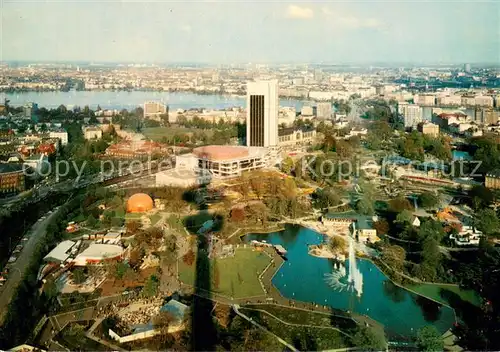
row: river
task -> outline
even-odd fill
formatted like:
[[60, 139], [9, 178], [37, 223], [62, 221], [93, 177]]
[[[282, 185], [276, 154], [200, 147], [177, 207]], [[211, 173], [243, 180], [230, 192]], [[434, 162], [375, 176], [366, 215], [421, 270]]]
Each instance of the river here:
[[[168, 105], [170, 109], [187, 109], [194, 108], [221, 109], [235, 107], [246, 107], [246, 97], [242, 96], [210, 94], [211, 95], [201, 95], [190, 92], [168, 92], [146, 91], [74, 91], [65, 92], [57, 91], [55, 92], [33, 92], [11, 93], [0, 93], [0, 101], [3, 101], [4, 97], [10, 100], [10, 105], [15, 106], [21, 106], [29, 102], [37, 103], [39, 107], [52, 108], [56, 108], [62, 104], [71, 109], [76, 106], [83, 107], [87, 105], [92, 109], [96, 109], [98, 105], [104, 109], [126, 109], [130, 110], [142, 105], [147, 101], [160, 101]], [[311, 102], [288, 99], [280, 99], [280, 106], [294, 107], [299, 111], [303, 105], [313, 104]]]

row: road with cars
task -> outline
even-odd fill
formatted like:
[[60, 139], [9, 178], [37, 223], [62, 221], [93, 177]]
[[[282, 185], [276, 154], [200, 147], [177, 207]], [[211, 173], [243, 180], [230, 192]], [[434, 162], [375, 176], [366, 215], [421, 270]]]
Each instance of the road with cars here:
[[3, 322], [8, 309], [8, 306], [16, 289], [21, 281], [26, 271], [29, 266], [35, 250], [38, 244], [44, 236], [48, 226], [59, 210], [57, 207], [52, 213], [42, 217], [34, 224], [26, 237], [27, 240], [22, 239], [23, 247], [16, 260], [7, 265], [6, 280], [0, 288], [0, 323]]

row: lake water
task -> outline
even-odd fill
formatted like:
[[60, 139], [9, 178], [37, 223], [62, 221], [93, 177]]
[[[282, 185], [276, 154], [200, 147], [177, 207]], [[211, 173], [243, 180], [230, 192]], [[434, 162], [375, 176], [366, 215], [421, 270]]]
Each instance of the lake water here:
[[308, 251], [308, 245], [323, 243], [324, 236], [309, 229], [297, 226], [287, 226], [284, 231], [268, 234], [249, 234], [243, 237], [243, 241], [260, 240], [265, 240], [270, 243], [283, 245], [288, 251], [287, 260], [273, 278], [272, 283], [281, 293], [286, 298], [330, 306], [334, 308], [345, 310], [352, 310], [359, 314], [366, 315], [384, 325], [389, 336], [402, 336], [406, 337], [414, 335], [419, 328], [428, 325], [433, 325], [442, 333], [450, 329], [455, 321], [454, 313], [451, 308], [441, 305], [422, 296], [410, 292], [394, 284], [369, 260], [357, 259], [357, 265], [363, 276], [363, 293], [360, 298], [345, 290], [341, 291], [332, 288], [325, 280], [325, 274], [337, 271], [331, 260], [309, 256]]
[[[33, 102], [37, 103], [39, 107], [56, 108], [62, 104], [69, 108], [76, 106], [83, 107], [87, 105], [94, 110], [98, 105], [104, 109], [133, 109], [144, 104], [147, 101], [161, 101], [166, 104], [172, 109], [186, 109], [195, 108], [218, 109], [246, 106], [246, 97], [242, 96], [214, 95], [200, 95], [189, 92], [175, 92], [133, 91], [129, 92], [125, 91], [77, 91], [59, 92], [34, 92], [12, 93], [0, 93], [0, 102], [5, 97], [10, 100], [11, 106], [20, 106], [29, 102]], [[303, 105], [308, 105], [311, 103], [305, 101], [281, 99], [280, 106], [296, 107], [299, 111]]]

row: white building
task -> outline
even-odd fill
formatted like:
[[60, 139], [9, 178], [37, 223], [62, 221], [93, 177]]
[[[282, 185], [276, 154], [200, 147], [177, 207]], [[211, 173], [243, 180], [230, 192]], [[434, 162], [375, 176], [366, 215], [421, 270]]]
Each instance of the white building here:
[[49, 137], [52, 138], [56, 138], [60, 140], [61, 145], [63, 145], [63, 146], [68, 144], [68, 133], [64, 130], [56, 130], [54, 131], [50, 131], [49, 133]]
[[403, 116], [404, 120], [404, 124], [405, 128], [416, 127], [422, 120], [423, 113], [422, 112], [422, 108], [416, 104], [400, 103], [398, 107], [398, 112]]
[[160, 119], [161, 115], [165, 114], [167, 112], [167, 108], [166, 105], [160, 102], [150, 101], [144, 103], [143, 112], [145, 120], [147, 118], [156, 119]]
[[89, 127], [85, 127], [83, 128], [84, 138], [88, 140], [97, 139], [101, 139], [102, 137], [102, 131], [99, 127], [91, 126]]
[[332, 114], [332, 107], [331, 103], [327, 102], [322, 102], [324, 103], [318, 103], [317, 106], [316, 112], [317, 118], [324, 119], [330, 119]]
[[294, 123], [296, 116], [296, 109], [293, 107], [280, 107], [279, 111], [278, 122], [279, 125], [284, 124], [288, 127], [289, 126], [290, 126]]
[[182, 155], [176, 157], [176, 169], [161, 172], [156, 174], [156, 186], [174, 186], [187, 187], [199, 184], [204, 184], [209, 182], [214, 179], [225, 179], [240, 176], [242, 172], [264, 168], [270, 166], [276, 161], [268, 148], [260, 147], [228, 146], [214, 146], [207, 146], [194, 148], [193, 153]]
[[313, 107], [311, 106], [303, 106], [301, 109], [301, 115], [304, 116], [313, 116]]
[[246, 134], [247, 142], [247, 146], [252, 147], [264, 147], [277, 146], [278, 142], [278, 113], [279, 109], [278, 84], [278, 80], [271, 80], [267, 81], [247, 82], [247, 116], [246, 121], [247, 129]]
[[474, 98], [475, 105], [482, 106], [493, 107], [493, 97], [491, 96], [485, 96], [479, 95]]

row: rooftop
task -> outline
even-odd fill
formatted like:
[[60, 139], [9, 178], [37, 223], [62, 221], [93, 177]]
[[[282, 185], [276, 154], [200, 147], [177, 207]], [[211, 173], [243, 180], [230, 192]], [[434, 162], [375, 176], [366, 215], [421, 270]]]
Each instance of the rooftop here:
[[20, 164], [4, 163], [0, 163], [0, 174], [3, 173], [23, 172], [23, 166]]
[[56, 261], [63, 262], [68, 258], [70, 254], [66, 253], [75, 245], [75, 242], [67, 240], [60, 243], [51, 251], [44, 257], [44, 260], [49, 261]]

